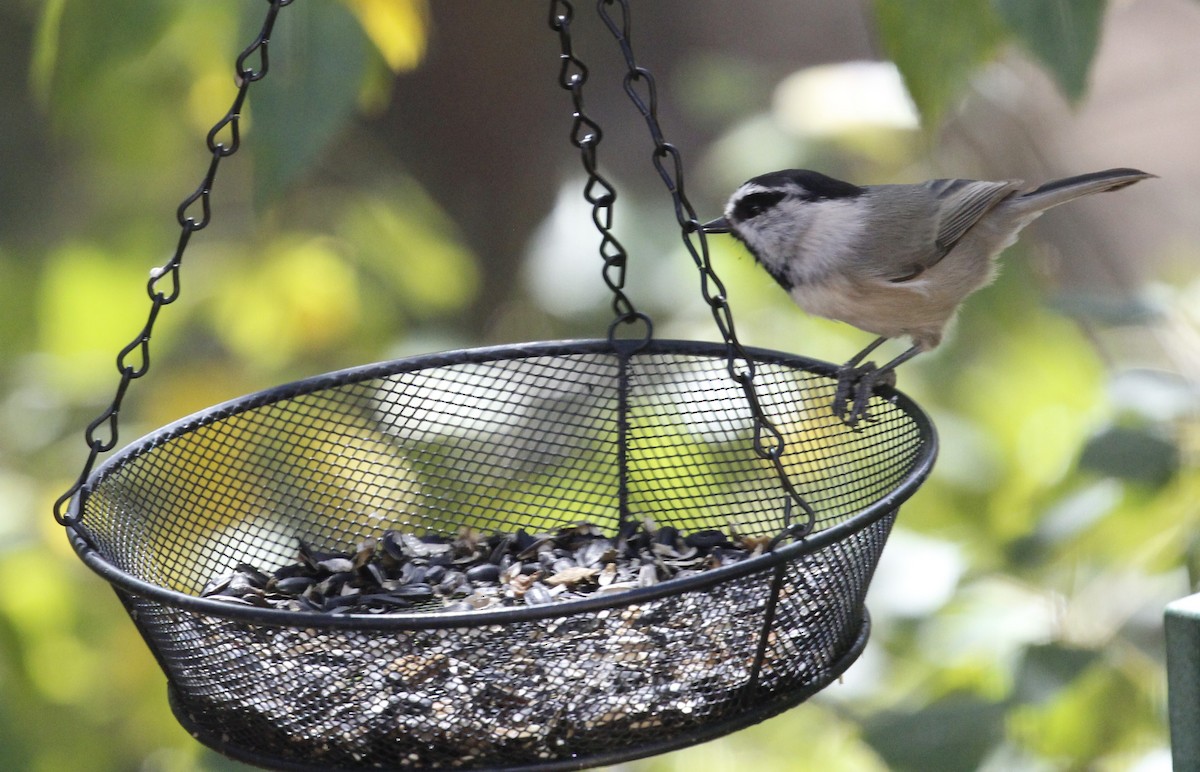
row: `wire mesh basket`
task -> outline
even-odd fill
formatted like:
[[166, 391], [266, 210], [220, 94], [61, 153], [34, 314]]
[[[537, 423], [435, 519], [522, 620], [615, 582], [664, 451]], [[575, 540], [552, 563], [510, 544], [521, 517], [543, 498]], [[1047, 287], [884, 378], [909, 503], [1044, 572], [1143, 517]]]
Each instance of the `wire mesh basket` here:
[[[787, 440], [786, 471], [819, 517], [804, 539], [784, 540], [789, 516], [774, 467], [754, 453], [753, 422], [742, 390], [728, 378], [724, 345], [654, 340], [637, 346], [596, 340], [479, 349], [376, 364], [320, 376], [216, 406], [147, 436], [116, 455], [94, 473], [73, 508], [72, 542], [84, 561], [111, 583], [167, 675], [171, 705], [181, 723], [203, 742], [240, 760], [283, 769], [577, 769], [682, 747], [759, 721], [801, 702], [837, 677], [860, 653], [869, 631], [863, 597], [899, 506], [924, 480], [935, 454], [934, 430], [925, 415], [901, 393], [874, 397], [871, 422], [852, 430], [828, 410], [835, 382], [832, 365], [752, 348], [761, 402]], [[242, 564], [270, 568], [294, 562], [300, 540], [311, 550], [346, 553], [390, 530], [431, 541], [465, 532], [541, 534], [585, 523], [596, 532], [614, 536], [634, 520], [685, 533], [733, 532], [769, 545], [746, 559], [645, 586], [551, 603], [466, 611], [433, 602], [387, 613], [316, 613], [229, 603], [203, 595], [206, 583]]]

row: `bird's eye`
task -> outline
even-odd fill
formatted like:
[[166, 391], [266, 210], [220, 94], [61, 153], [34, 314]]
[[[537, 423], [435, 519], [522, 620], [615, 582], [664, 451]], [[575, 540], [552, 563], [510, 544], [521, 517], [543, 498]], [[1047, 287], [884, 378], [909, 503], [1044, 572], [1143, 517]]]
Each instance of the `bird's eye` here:
[[776, 205], [785, 197], [785, 193], [781, 191], [760, 191], [746, 195], [737, 202], [734, 208], [734, 220], [743, 221], [756, 217]]

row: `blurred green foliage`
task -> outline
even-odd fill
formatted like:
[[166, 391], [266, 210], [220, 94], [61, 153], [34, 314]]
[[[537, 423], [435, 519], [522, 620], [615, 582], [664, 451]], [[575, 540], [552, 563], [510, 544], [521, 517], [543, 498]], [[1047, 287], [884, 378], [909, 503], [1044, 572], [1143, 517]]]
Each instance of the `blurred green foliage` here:
[[[769, 722], [713, 743], [627, 766], [645, 772], [775, 769], [815, 770], [1132, 769], [1167, 745], [1160, 615], [1162, 603], [1189, 590], [1200, 567], [1195, 534], [1200, 496], [1195, 386], [1169, 373], [1138, 371], [1104, 360], [1085, 330], [1032, 297], [1030, 268], [1012, 259], [998, 283], [969, 304], [943, 354], [905, 368], [901, 384], [934, 414], [945, 448], [936, 475], [902, 513], [901, 527], [957, 558], [930, 565], [901, 553], [879, 579], [874, 638], [846, 685]], [[1, 81], [0, 274], [0, 589], [0, 770], [243, 770], [192, 741], [168, 712], [162, 675], [107, 587], [77, 561], [48, 512], [83, 460], [81, 429], [111, 396], [114, 354], [145, 322], [147, 270], [164, 261], [178, 236], [172, 212], [207, 168], [203, 138], [234, 96], [232, 60], [260, 21], [262, 3], [50, 0], [0, 4], [0, 57], [13, 77]], [[253, 88], [244, 129], [245, 151], [222, 164], [211, 227], [195, 237], [185, 260], [181, 301], [165, 310], [152, 343], [153, 375], [134, 385], [122, 422], [123, 441], [228, 398], [297, 377], [405, 353], [474, 343], [460, 320], [476, 305], [504, 306], [481, 281], [484, 260], [396, 149], [363, 128], [385, 108], [395, 74], [419, 66], [432, 28], [422, 0], [297, 1], [280, 15], [268, 78]], [[881, 49], [895, 60], [930, 131], [957, 102], [973, 71], [1013, 41], [1032, 53], [1072, 100], [1082, 100], [1105, 2], [874, 0]], [[746, 342], [838, 360], [865, 339], [847, 328], [802, 316], [732, 242], [712, 244]], [[726, 126], [705, 161], [719, 167], [722, 147], [745, 158], [794, 154], [837, 169], [912, 169], [920, 143], [903, 131], [857, 134], [792, 149], [767, 119], [710, 107], [704, 118]], [[634, 201], [630, 244], [665, 253], [638, 288], [666, 336], [714, 337], [686, 257], [659, 236], [672, 217], [660, 201]], [[530, 337], [602, 334], [605, 310], [601, 302], [568, 318], [532, 304], [508, 326]], [[697, 64], [695, 75], [711, 88], [739, 90], [739, 72], [756, 83], [759, 71]], [[557, 55], [547, 32], [546, 89]], [[1197, 286], [1189, 274], [1176, 280], [1180, 298]], [[522, 6], [541, 25], [543, 10]]]

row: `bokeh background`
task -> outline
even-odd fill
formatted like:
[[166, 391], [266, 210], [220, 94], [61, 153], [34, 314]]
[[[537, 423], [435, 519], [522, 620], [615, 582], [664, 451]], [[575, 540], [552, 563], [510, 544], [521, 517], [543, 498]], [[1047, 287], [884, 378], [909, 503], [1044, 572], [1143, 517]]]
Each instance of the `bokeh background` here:
[[[634, 2], [634, 46], [658, 80], [663, 127], [686, 161], [688, 192], [704, 216], [715, 216], [736, 184], [763, 171], [800, 165], [866, 184], [944, 176], [1043, 179], [1115, 166], [1141, 167], [1163, 178], [1053, 211], [1007, 253], [1000, 280], [971, 300], [945, 346], [903, 367], [899, 384], [933, 415], [943, 441], [935, 475], [904, 509], [868, 600], [876, 624], [866, 653], [844, 678], [809, 703], [730, 738], [620, 767], [631, 772], [762, 770], [1168, 770], [1162, 606], [1193, 591], [1200, 568], [1200, 217], [1200, 4], [1191, 0], [791, 0], [652, 2]], [[557, 86], [559, 42], [546, 25], [547, 4], [530, 0], [297, 0], [279, 16], [268, 77], [252, 89], [240, 153], [222, 163], [213, 198], [213, 224], [193, 237], [182, 271], [182, 294], [157, 323], [149, 376], [134, 383], [121, 416], [121, 443], [225, 399], [324, 371], [400, 356], [491, 343], [604, 335], [610, 314], [576, 152], [569, 145], [570, 97]], [[76, 560], [49, 509], [85, 460], [82, 429], [112, 398], [115, 354], [145, 323], [147, 273], [169, 257], [179, 234], [173, 213], [208, 168], [204, 136], [234, 98], [233, 60], [257, 30], [267, 5], [243, 0], [0, 0], [0, 604], [0, 768], [16, 770], [247, 770], [197, 745], [170, 716], [163, 677], [107, 586]], [[624, 65], [589, 1], [577, 3], [576, 50], [591, 67], [586, 105], [605, 130], [599, 162], [619, 190], [615, 231], [631, 252], [629, 292], [664, 337], [718, 339], [692, 264], [681, 247], [669, 199], [650, 163], [651, 140], [620, 88]], [[840, 362], [870, 336], [799, 312], [731, 239], [712, 241], [743, 342]]]

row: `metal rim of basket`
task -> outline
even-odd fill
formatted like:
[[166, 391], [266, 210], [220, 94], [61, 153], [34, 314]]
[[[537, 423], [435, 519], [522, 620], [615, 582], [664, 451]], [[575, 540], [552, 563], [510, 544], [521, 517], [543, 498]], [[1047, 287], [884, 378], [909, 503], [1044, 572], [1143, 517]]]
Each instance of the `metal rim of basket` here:
[[[570, 354], [619, 353], [619, 342], [599, 339], [556, 341], [466, 349], [381, 362], [330, 372], [235, 398], [160, 428], [127, 446], [95, 470], [70, 505], [74, 523], [66, 528], [78, 557], [107, 582], [130, 593], [180, 609], [228, 619], [280, 627], [395, 630], [468, 627], [544, 619], [628, 605], [705, 588], [780, 565], [845, 538], [895, 510], [914, 493], [929, 475], [937, 452], [937, 434], [930, 419], [909, 397], [896, 390], [879, 391], [914, 421], [922, 438], [909, 470], [901, 482], [871, 504], [841, 522], [753, 558], [690, 576], [606, 596], [594, 596], [554, 604], [464, 612], [408, 612], [372, 615], [362, 614], [328, 615], [237, 606], [176, 591], [132, 576], [103, 557], [87, 533], [80, 502], [115, 469], [175, 438], [238, 413], [349, 382], [452, 365]], [[835, 377], [835, 364], [767, 349], [745, 348], [755, 361], [787, 366], [828, 377]], [[639, 347], [638, 354], [675, 354], [724, 357], [725, 345], [701, 341], [653, 340]]]

